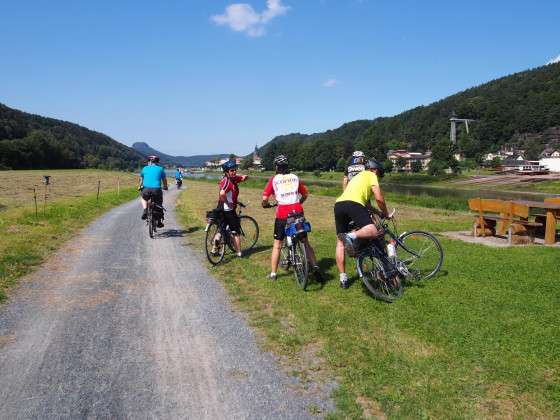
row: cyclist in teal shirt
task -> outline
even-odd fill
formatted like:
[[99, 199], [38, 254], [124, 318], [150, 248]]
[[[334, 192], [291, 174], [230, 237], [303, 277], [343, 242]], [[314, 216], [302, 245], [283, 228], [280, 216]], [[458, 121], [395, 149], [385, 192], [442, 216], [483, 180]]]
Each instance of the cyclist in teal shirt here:
[[[164, 190], [168, 190], [167, 180], [164, 168], [158, 165], [159, 157], [153, 155], [148, 157], [148, 165], [143, 168], [140, 174], [140, 184], [139, 188], [141, 191], [141, 201], [143, 209], [142, 220], [145, 220], [147, 216], [147, 201], [152, 197], [155, 204], [162, 205], [163, 201], [162, 184]], [[158, 222], [158, 227], [164, 227], [161, 218]]]

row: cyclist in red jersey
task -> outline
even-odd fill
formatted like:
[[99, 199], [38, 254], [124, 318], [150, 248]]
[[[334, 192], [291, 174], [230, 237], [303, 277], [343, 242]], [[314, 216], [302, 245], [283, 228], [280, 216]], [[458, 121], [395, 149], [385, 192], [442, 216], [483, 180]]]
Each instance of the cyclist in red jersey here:
[[[276, 175], [270, 178], [263, 193], [262, 200], [262, 204], [263, 208], [270, 207], [269, 198], [274, 195], [278, 204], [274, 228], [274, 240], [271, 258], [271, 272], [269, 276], [270, 280], [276, 280], [279, 261], [282, 243], [286, 235], [285, 232], [286, 220], [290, 212], [294, 212], [299, 214], [303, 214], [303, 210], [302, 203], [308, 198], [308, 191], [296, 175], [289, 172], [288, 165], [288, 159], [283, 155], [279, 155], [273, 160], [276, 167]], [[315, 253], [309, 242], [306, 233], [303, 239], [302, 239], [313, 270], [318, 280], [322, 280], [319, 266], [317, 264]]]
[[218, 208], [223, 209], [225, 222], [228, 224], [233, 238], [234, 246], [237, 256], [241, 258], [241, 250], [239, 233], [240, 231], [240, 220], [236, 211], [239, 192], [238, 183], [246, 180], [248, 175], [238, 176], [236, 171], [237, 171], [238, 166], [235, 161], [229, 160], [222, 165], [224, 175], [220, 182], [220, 187]]

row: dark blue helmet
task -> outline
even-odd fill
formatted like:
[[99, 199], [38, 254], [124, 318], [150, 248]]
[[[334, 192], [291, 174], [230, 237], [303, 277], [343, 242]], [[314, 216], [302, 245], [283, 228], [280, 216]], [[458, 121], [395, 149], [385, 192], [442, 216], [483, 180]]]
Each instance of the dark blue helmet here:
[[366, 165], [365, 165], [367, 169], [377, 169], [378, 171], [378, 175], [381, 179], [384, 175], [384, 168], [383, 164], [374, 159], [371, 159], [366, 162]]
[[229, 170], [238, 168], [238, 166], [236, 162], [232, 160], [227, 160], [222, 166], [223, 171], [226, 172]]

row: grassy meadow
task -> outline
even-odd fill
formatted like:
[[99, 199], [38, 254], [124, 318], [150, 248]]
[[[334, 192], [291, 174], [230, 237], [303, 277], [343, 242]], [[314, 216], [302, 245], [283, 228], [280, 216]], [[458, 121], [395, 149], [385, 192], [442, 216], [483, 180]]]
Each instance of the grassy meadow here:
[[[313, 282], [306, 293], [297, 287], [291, 273], [280, 273], [276, 283], [268, 280], [274, 211], [260, 208], [262, 190], [241, 184], [240, 200], [250, 205], [244, 212], [256, 218], [262, 231], [255, 251], [240, 260], [227, 255], [223, 264], [211, 269], [229, 291], [235, 304], [244, 311], [258, 332], [263, 348], [277, 354], [291, 374], [299, 377], [304, 385], [312, 381], [338, 382], [339, 386], [335, 392], [337, 411], [331, 418], [391, 417], [482, 418], [558, 418], [560, 414], [560, 324], [559, 320], [560, 282], [558, 275], [559, 250], [538, 246], [495, 249], [440, 237], [445, 253], [445, 260], [440, 277], [420, 284], [408, 284], [402, 299], [391, 305], [375, 301], [358, 280], [350, 259], [348, 273], [355, 281], [348, 290], [339, 289], [334, 257], [335, 243], [332, 196], [312, 195], [304, 206], [313, 227], [310, 239], [328, 279], [324, 286]], [[188, 180], [178, 203], [178, 217], [191, 232], [185, 240], [204, 257], [204, 213], [217, 199], [217, 184]], [[397, 204], [389, 199], [389, 207], [397, 207], [399, 230], [422, 229], [437, 232], [468, 229], [472, 218], [464, 212]]]
[[[18, 278], [27, 273], [40, 263], [78, 230], [112, 207], [130, 200], [136, 196], [137, 177], [129, 173], [94, 170], [50, 170], [46, 171], [0, 171], [0, 301], [4, 300], [8, 289], [16, 283]], [[47, 191], [47, 200], [45, 205], [45, 188], [41, 181], [44, 174], [51, 175], [51, 183]], [[34, 186], [37, 192], [38, 203], [36, 216], [33, 195]], [[97, 199], [97, 180], [101, 181], [99, 201]], [[117, 179], [120, 184], [120, 194], [117, 194]]]

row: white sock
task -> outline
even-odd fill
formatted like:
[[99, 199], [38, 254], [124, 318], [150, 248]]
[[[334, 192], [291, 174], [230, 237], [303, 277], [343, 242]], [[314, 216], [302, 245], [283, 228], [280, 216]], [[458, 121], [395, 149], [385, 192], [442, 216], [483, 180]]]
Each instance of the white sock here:
[[357, 237], [355, 232], [350, 232], [349, 234], [348, 232], [348, 237], [349, 237], [353, 240], [355, 240]]
[[348, 279], [347, 274], [345, 273], [339, 273], [339, 276], [340, 282], [346, 282]]
[[242, 256], [242, 253], [241, 252], [237, 252], [237, 256], [240, 257]]
[[271, 278], [275, 278], [277, 276], [276, 272], [271, 272], [270, 275]]

